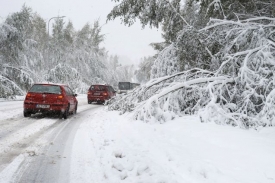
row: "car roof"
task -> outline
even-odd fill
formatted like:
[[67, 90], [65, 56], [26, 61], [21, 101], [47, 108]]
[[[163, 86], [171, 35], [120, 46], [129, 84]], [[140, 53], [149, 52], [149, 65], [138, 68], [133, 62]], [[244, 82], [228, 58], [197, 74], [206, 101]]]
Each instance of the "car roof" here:
[[90, 86], [109, 86], [111, 85], [103, 84], [93, 84]]
[[34, 83], [34, 85], [49, 85], [62, 86], [68, 86], [66, 84], [56, 83], [51, 83], [49, 82], [45, 83], [41, 82], [43, 83]]

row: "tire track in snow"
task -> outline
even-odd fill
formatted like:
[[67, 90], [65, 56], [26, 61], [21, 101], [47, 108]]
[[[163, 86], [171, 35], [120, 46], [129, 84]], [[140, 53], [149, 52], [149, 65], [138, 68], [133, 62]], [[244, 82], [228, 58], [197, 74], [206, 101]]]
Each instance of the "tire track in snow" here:
[[37, 118], [22, 118], [22, 116], [18, 118], [13, 118], [7, 119], [2, 121], [4, 121], [2, 124], [0, 120], [0, 140], [13, 133], [14, 133], [19, 130], [23, 128], [33, 124], [39, 122], [40, 119], [42, 119], [41, 117]]
[[[67, 124], [76, 120], [82, 113], [87, 111], [97, 106], [94, 105], [90, 105], [85, 102], [82, 98], [79, 102], [78, 111], [76, 115], [70, 115], [67, 120], [62, 120], [57, 117], [59, 116], [45, 116], [41, 114], [35, 114], [30, 117], [26, 118], [23, 117], [21, 103], [20, 107], [16, 107], [13, 103], [7, 110], [14, 110], [14, 108], [19, 109], [21, 113], [17, 112], [18, 117], [13, 117], [9, 115], [8, 118], [2, 118], [0, 121], [0, 172], [17, 157], [21, 154], [25, 154], [28, 158], [28, 155], [33, 156], [37, 155], [35, 151], [41, 151], [41, 150], [51, 143], [47, 141], [46, 137], [51, 131], [55, 131], [55, 129], [61, 128]], [[34, 149], [36, 150], [29, 153], [29, 149]], [[1, 110], [3, 111], [2, 105], [0, 105]]]
[[27, 153], [24, 150], [33, 144], [34, 140], [35, 141], [46, 132], [57, 126], [62, 123], [62, 120], [58, 120], [41, 119], [37, 120], [33, 123], [22, 128], [0, 139], [0, 166], [1, 164], [0, 170], [7, 164], [11, 162], [15, 157], [23, 153]]
[[[43, 134], [40, 134], [36, 136], [33, 136], [33, 142], [27, 147], [25, 147], [25, 154], [28, 153], [23, 163], [13, 175], [15, 182], [42, 182], [46, 180], [49, 182], [59, 182], [58, 179], [59, 179], [58, 175], [66, 174], [66, 169], [71, 165], [67, 163], [70, 159], [70, 151], [71, 142], [74, 138], [74, 135], [78, 129], [78, 127], [81, 123], [80, 119], [84, 113], [87, 113], [94, 108], [92, 105], [86, 105], [84, 106], [79, 106], [78, 111], [76, 115], [70, 115], [67, 120], [59, 120], [48, 128], [42, 131]], [[68, 176], [62, 176], [66, 178]]]
[[[31, 116], [32, 117], [27, 118], [23, 118], [23, 115], [19, 116], [16, 118], [11, 118], [0, 120], [0, 141], [1, 143], [1, 139], [5, 138], [8, 135], [12, 133], [14, 133], [22, 128], [37, 122], [39, 122], [40, 119], [45, 118], [54, 119], [58, 119], [58, 116], [56, 115], [51, 115], [53, 116], [48, 115], [44, 115], [40, 113], [36, 114]], [[85, 104], [87, 105], [83, 105], [79, 106], [78, 111], [78, 113], [84, 112], [91, 109], [91, 107], [93, 107], [96, 105]], [[70, 119], [70, 116], [69, 117]]]

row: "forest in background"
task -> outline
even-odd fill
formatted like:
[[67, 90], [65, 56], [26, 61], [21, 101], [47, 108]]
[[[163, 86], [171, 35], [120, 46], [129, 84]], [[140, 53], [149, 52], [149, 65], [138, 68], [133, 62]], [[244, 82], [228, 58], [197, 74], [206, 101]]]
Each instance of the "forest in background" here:
[[[101, 46], [105, 38], [104, 34], [102, 34], [102, 27], [97, 20], [92, 24], [88, 23], [80, 30], [76, 30], [71, 21], [66, 23], [62, 18], [54, 18], [51, 22], [51, 30], [48, 30], [47, 21], [37, 13], [34, 13], [32, 9], [24, 5], [19, 12], [12, 13], [6, 18], [4, 22], [0, 23], [0, 98], [12, 98], [16, 95], [24, 95], [33, 83], [38, 82], [44, 82], [63, 83], [67, 84], [77, 93], [86, 93], [89, 86], [96, 83], [107, 83], [116, 87], [119, 81], [131, 81], [134, 77], [135, 69], [133, 65], [123, 65], [119, 64], [119, 57], [116, 55], [109, 55], [107, 50]], [[143, 74], [140, 74], [139, 78], [145, 80]], [[142, 59], [147, 60], [147, 58]]]
[[109, 110], [119, 110], [123, 112], [134, 112], [135, 118], [147, 122], [157, 122], [162, 123], [183, 115], [198, 114], [202, 122], [214, 122], [218, 124], [237, 126], [244, 129], [271, 126], [275, 126], [275, 77], [274, 73], [275, 65], [275, 0], [138, 0], [112, 0], [118, 3], [109, 14], [107, 19], [112, 20], [119, 17], [125, 25], [131, 26], [138, 18], [143, 26], [162, 27], [164, 42], [151, 44], [159, 52], [150, 70], [150, 81], [127, 95], [118, 97], [109, 106]]

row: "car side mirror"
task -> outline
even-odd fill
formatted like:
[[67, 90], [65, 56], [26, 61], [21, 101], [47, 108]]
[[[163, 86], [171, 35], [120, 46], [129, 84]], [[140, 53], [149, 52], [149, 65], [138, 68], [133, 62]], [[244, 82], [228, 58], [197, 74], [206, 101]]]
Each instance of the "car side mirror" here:
[[76, 97], [79, 95], [75, 94], [73, 95]]

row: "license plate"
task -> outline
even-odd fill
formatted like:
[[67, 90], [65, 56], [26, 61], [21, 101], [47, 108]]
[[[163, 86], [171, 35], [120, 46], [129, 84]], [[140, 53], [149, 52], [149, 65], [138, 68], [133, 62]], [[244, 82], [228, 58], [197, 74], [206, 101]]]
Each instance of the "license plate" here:
[[94, 93], [94, 95], [100, 95], [100, 93]]
[[37, 106], [35, 107], [40, 108], [50, 108], [50, 105], [47, 105], [37, 104]]

